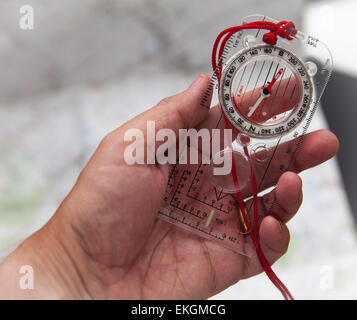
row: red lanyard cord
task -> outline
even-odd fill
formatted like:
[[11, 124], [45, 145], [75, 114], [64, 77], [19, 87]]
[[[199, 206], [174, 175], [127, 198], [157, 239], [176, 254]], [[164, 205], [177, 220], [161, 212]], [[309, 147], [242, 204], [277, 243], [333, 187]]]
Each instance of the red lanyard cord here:
[[[219, 81], [220, 77], [221, 69], [221, 59], [223, 51], [225, 47], [226, 43], [231, 36], [237, 32], [248, 29], [263, 29], [271, 31], [263, 35], [263, 41], [270, 45], [275, 45], [277, 41], [278, 36], [288, 40], [292, 40], [297, 31], [293, 22], [282, 21], [278, 23], [276, 23], [265, 21], [256, 21], [244, 25], [231, 27], [224, 30], [219, 34], [215, 41], [212, 52], [212, 65], [213, 69]], [[216, 62], [217, 56], [217, 50], [219, 46], [221, 40], [224, 35], [225, 37], [220, 46], [218, 58], [218, 66]]]
[[[266, 21], [257, 21], [246, 24], [229, 28], [222, 31], [218, 36], [214, 44], [212, 54], [212, 66], [218, 80], [218, 83], [220, 83], [222, 64], [222, 56], [226, 43], [232, 35], [239, 31], [247, 29], [263, 29], [271, 31], [263, 35], [263, 41], [270, 45], [276, 45], [278, 35], [279, 36], [286, 39], [291, 40], [296, 33], [296, 30], [293, 22], [282, 21], [278, 23], [274, 23]], [[251, 167], [251, 179], [253, 198], [253, 209], [254, 213], [253, 220], [254, 231], [251, 227], [240, 191], [237, 170], [234, 161], [234, 155], [232, 151], [232, 177], [235, 185], [237, 198], [240, 210], [242, 214], [252, 241], [256, 249], [257, 254], [262, 267], [268, 277], [281, 293], [286, 300], [293, 300], [293, 297], [287, 288], [276, 275], [264, 255], [260, 246], [259, 238], [258, 211], [258, 190], [256, 178], [254, 172], [252, 164]], [[221, 113], [224, 115], [226, 129], [230, 129], [229, 121], [224, 112]], [[251, 159], [247, 148], [245, 145], [244, 152], [251, 164]], [[217, 49], [218, 51], [218, 64], [217, 61]]]

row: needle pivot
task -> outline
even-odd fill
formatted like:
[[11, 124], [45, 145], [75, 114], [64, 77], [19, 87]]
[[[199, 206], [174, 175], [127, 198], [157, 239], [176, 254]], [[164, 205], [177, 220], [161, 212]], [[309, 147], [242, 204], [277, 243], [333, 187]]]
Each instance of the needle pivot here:
[[268, 88], [264, 88], [263, 90], [263, 94], [265, 95], [269, 95], [270, 94], [270, 90]]

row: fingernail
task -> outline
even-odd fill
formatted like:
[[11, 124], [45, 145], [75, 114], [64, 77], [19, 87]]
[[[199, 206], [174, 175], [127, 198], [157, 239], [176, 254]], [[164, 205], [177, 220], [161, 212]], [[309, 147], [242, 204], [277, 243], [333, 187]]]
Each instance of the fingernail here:
[[194, 88], [201, 82], [202, 78], [201, 74], [200, 76], [199, 74], [191, 84], [189, 87], [189, 89], [193, 89]]

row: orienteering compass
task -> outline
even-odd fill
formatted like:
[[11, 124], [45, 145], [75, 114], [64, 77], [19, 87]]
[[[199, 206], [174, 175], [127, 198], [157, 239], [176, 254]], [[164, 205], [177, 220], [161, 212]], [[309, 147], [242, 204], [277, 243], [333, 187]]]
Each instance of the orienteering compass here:
[[219, 97], [222, 109], [227, 117], [235, 128], [248, 135], [261, 138], [278, 136], [287, 133], [297, 126], [305, 117], [311, 105], [313, 94], [313, 88], [311, 78], [311, 71], [299, 58], [289, 51], [277, 46], [259, 45], [240, 51], [229, 59], [222, 72], [219, 90]]
[[[215, 108], [218, 99], [221, 112], [210, 112], [209, 128], [214, 128], [215, 135], [212, 139], [212, 154], [210, 163], [188, 164], [177, 164], [171, 171], [163, 203], [158, 215], [161, 219], [219, 243], [223, 246], [248, 257], [257, 256], [265, 272], [286, 299], [292, 299], [292, 295], [272, 270], [261, 249], [259, 239], [259, 225], [264, 216], [272, 214], [277, 202], [273, 199], [264, 200], [264, 196], [271, 193], [281, 175], [293, 168], [294, 162], [331, 74], [333, 66], [331, 53], [321, 41], [298, 30], [293, 22], [276, 20], [262, 15], [252, 15], [244, 18], [241, 25], [233, 26], [221, 31], [214, 42], [212, 52], [212, 68], [214, 72], [210, 83], [202, 97], [200, 104], [205, 112], [208, 106]], [[190, 143], [190, 148], [196, 147]], [[220, 141], [224, 135], [224, 142]]]

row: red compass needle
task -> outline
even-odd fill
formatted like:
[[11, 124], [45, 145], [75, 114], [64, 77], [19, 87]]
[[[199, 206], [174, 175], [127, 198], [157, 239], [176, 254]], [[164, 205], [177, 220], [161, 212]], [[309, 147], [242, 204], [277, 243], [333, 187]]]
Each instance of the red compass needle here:
[[250, 117], [251, 117], [262, 101], [267, 98], [270, 97], [271, 93], [271, 89], [272, 87], [276, 82], [279, 78], [283, 72], [284, 69], [282, 67], [276, 74], [271, 82], [270, 82], [268, 86], [263, 87], [260, 92], [261, 92], [261, 95], [254, 105], [255, 106], [250, 107], [250, 110], [247, 116]]
[[268, 83], [270, 84], [263, 89], [268, 89], [269, 91], [269, 93], [271, 93], [271, 89], [276, 82], [279, 78], [283, 72], [283, 68], [280, 68], [280, 69], [276, 74], [273, 79], [270, 83]]

